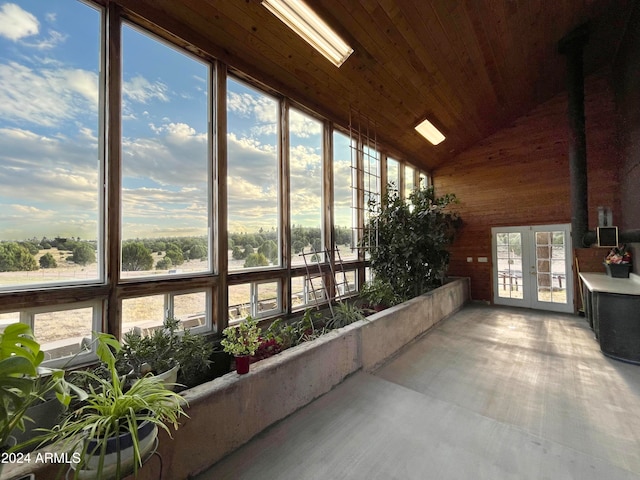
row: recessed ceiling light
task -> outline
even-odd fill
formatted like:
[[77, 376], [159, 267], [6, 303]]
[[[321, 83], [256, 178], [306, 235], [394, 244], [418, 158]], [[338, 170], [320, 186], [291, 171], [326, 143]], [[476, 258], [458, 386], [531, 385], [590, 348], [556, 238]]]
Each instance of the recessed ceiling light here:
[[426, 119], [416, 126], [415, 129], [430, 142], [434, 145], [437, 145], [443, 141], [444, 141], [446, 137], [429, 121]]
[[339, 68], [353, 52], [352, 48], [345, 42], [310, 8], [302, 0], [263, 0], [262, 5], [293, 30]]

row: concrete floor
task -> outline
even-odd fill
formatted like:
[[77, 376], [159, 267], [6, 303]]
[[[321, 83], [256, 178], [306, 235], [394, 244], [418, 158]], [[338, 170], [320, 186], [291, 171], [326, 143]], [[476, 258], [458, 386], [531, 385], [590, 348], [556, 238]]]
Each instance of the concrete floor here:
[[471, 304], [408, 347], [373, 374], [358, 372], [327, 394], [262, 433], [197, 478], [201, 480], [242, 479], [438, 479], [493, 479], [572, 479], [587, 480], [640, 479], [640, 367], [603, 357], [584, 318], [572, 315]]

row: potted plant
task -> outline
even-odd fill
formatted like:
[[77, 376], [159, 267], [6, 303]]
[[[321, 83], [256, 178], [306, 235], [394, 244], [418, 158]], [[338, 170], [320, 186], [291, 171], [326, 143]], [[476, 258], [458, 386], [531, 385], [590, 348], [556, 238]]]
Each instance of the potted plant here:
[[[50, 394], [55, 398], [54, 402], [59, 402], [64, 409], [69, 405], [71, 398], [70, 391], [72, 386], [64, 380], [64, 371], [59, 369], [43, 369], [40, 365], [44, 358], [44, 353], [35, 339], [31, 329], [27, 324], [15, 323], [7, 326], [0, 336], [0, 452], [5, 452], [10, 448], [14, 450], [20, 450], [24, 445], [18, 443], [11, 437], [12, 433], [20, 431], [24, 432], [26, 428], [25, 421], [30, 422], [29, 410], [41, 402]], [[2, 467], [0, 463], [0, 474]]]
[[116, 365], [120, 374], [126, 374], [130, 377], [139, 378], [150, 372], [161, 377], [171, 389], [177, 383], [183, 386], [190, 387], [197, 385], [206, 375], [210, 368], [213, 345], [204, 336], [192, 334], [189, 329], [179, 332], [180, 320], [169, 317], [163, 321], [163, 326], [153, 331], [152, 335], [142, 336], [139, 332], [133, 331], [124, 334], [122, 350], [117, 355]]
[[612, 248], [604, 261], [605, 268], [608, 275], [615, 278], [628, 278], [632, 267], [632, 256], [630, 251], [625, 244], [621, 246]]
[[235, 358], [236, 370], [238, 374], [248, 374], [251, 358], [255, 353], [260, 343], [260, 338], [261, 330], [258, 326], [256, 320], [249, 315], [247, 319], [236, 326], [229, 326], [223, 330], [223, 334], [224, 338], [220, 341], [225, 352], [232, 354]]
[[434, 187], [414, 189], [407, 199], [398, 195], [397, 191], [390, 187], [379, 206], [372, 202], [369, 206], [370, 214], [363, 240], [365, 248], [369, 248], [371, 265], [376, 278], [393, 286], [393, 291], [403, 301], [413, 298], [441, 285], [448, 267], [449, 257], [448, 248], [460, 223], [458, 215], [449, 208], [458, 201], [453, 193], [436, 197]]
[[163, 428], [171, 437], [170, 424], [177, 430], [179, 417], [185, 414], [182, 405], [184, 401], [180, 395], [166, 388], [160, 379], [150, 374], [136, 379], [127, 391], [124, 387], [124, 378], [119, 375], [116, 369], [116, 355], [121, 349], [120, 343], [112, 335], [99, 333], [96, 354], [106, 367], [109, 374], [106, 379], [88, 370], [77, 372], [91, 380], [87, 397], [77, 410], [73, 411], [58, 425], [41, 435], [37, 440], [42, 442], [51, 441], [69, 453], [74, 473], [73, 478], [114, 478], [119, 479], [132, 472], [136, 474], [144, 459], [155, 447], [158, 428]]

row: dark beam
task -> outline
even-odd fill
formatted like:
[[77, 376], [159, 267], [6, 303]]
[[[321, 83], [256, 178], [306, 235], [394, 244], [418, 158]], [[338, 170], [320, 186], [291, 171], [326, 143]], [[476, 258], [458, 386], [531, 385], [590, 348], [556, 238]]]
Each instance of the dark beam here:
[[587, 25], [582, 25], [571, 32], [560, 41], [558, 47], [559, 53], [566, 55], [567, 75], [568, 109], [569, 131], [569, 148], [571, 219], [573, 248], [583, 248], [583, 238], [588, 231], [588, 183], [585, 124], [584, 99], [583, 51], [588, 39], [588, 29]]

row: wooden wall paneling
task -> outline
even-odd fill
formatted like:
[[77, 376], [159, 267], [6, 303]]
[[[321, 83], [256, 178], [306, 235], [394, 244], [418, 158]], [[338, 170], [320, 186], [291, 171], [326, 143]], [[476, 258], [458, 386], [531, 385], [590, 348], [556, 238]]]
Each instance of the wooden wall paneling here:
[[[521, 118], [512, 125], [492, 135], [433, 173], [434, 184], [439, 195], [453, 191], [461, 201], [457, 207], [465, 224], [452, 249], [451, 274], [471, 277], [473, 298], [491, 301], [491, 264], [477, 264], [477, 256], [485, 256], [491, 259], [491, 227], [498, 226], [565, 223], [570, 222], [566, 113], [566, 98], [562, 93]], [[606, 71], [586, 78], [586, 94], [587, 138], [589, 170], [589, 224], [592, 229], [597, 224], [597, 204], [612, 205], [615, 219], [620, 213], [616, 175], [607, 173], [616, 169], [611, 167], [612, 144], [601, 139], [615, 136], [613, 97]], [[474, 262], [466, 263], [467, 256], [473, 256]], [[589, 118], [598, 118], [598, 122], [590, 122]]]

